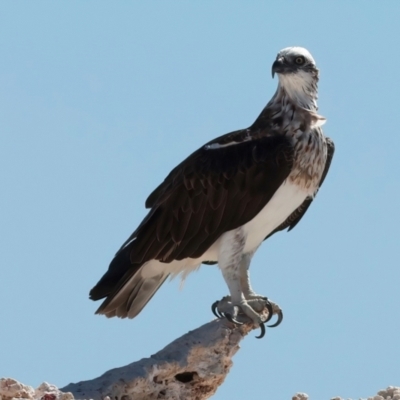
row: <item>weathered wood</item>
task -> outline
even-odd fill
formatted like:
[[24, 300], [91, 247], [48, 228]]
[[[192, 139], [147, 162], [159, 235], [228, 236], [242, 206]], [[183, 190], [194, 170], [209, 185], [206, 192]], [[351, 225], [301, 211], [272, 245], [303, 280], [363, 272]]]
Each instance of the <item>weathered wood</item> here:
[[113, 369], [92, 380], [72, 383], [60, 390], [64, 392], [71, 392], [76, 399], [86, 399], [101, 400], [107, 397], [113, 400], [151, 400], [155, 399], [194, 400], [201, 400], [210, 398], [224, 381], [232, 365], [232, 358], [239, 348], [239, 342], [253, 328], [248, 325], [235, 326], [224, 319], [210, 322], [180, 337], [155, 354], [148, 358], [144, 358], [123, 367]]

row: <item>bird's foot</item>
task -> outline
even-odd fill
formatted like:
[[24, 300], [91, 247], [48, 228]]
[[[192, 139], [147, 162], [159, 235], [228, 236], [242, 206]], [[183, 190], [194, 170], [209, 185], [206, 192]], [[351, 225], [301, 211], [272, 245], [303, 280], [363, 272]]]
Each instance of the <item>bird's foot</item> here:
[[[275, 313], [278, 317], [277, 322], [271, 325], [266, 325], [269, 327], [275, 327], [279, 325], [283, 319], [283, 315], [282, 311], [278, 305], [270, 301], [265, 297], [257, 295], [252, 295], [247, 297], [249, 298], [236, 303], [232, 302], [230, 296], [226, 296], [219, 301], [216, 301], [212, 306], [212, 312], [219, 318], [225, 317], [231, 322], [240, 325], [245, 322], [247, 317], [252, 321], [254, 325], [259, 326], [261, 330], [260, 335], [256, 338], [262, 338], [265, 334], [265, 323], [269, 321]], [[267, 311], [267, 315], [265, 315], [265, 310]]]
[[[256, 294], [252, 292], [246, 296], [245, 294], [246, 299], [251, 306], [256, 312], [261, 313], [266, 307], [268, 311], [268, 316], [266, 322], [267, 322], [271, 319], [273, 315], [277, 315], [278, 319], [275, 323], [271, 325], [266, 325], [269, 327], [274, 327], [279, 326], [283, 319], [283, 313], [279, 305], [271, 301], [267, 297], [260, 295]], [[272, 312], [270, 312], [270, 308], [266, 305], [266, 301], [271, 306]]]

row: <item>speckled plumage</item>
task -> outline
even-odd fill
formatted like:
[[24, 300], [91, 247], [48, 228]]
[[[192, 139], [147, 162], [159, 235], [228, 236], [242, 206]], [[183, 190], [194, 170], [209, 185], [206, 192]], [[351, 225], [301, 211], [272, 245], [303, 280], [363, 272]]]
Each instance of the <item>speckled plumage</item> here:
[[297, 49], [311, 60], [313, 65], [309, 67], [307, 76], [304, 72], [279, 75], [279, 84], [276, 92], [259, 117], [258, 121], [270, 121], [270, 131], [293, 138], [295, 150], [293, 169], [289, 176], [290, 180], [307, 189], [317, 189], [327, 160], [327, 141], [320, 127], [325, 123], [326, 119], [317, 113], [318, 109], [317, 105], [319, 72], [311, 55], [303, 48], [287, 48], [278, 53], [277, 59], [286, 55], [291, 51]]

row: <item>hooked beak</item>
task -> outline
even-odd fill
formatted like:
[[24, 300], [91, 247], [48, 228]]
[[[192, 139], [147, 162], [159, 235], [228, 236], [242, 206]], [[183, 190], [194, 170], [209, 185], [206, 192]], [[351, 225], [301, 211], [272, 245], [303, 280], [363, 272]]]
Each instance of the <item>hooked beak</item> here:
[[284, 62], [284, 58], [282, 57], [281, 57], [275, 61], [272, 66], [272, 77], [274, 78], [275, 73], [284, 73], [287, 68]]

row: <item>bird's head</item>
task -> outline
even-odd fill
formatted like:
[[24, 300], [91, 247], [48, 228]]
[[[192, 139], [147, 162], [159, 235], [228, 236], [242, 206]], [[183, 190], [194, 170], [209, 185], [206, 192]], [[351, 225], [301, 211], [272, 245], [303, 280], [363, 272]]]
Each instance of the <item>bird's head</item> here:
[[309, 109], [316, 109], [317, 87], [319, 72], [311, 55], [305, 48], [299, 47], [288, 47], [279, 52], [272, 66], [272, 77], [277, 74], [279, 78], [279, 85], [278, 90], [283, 90], [291, 100], [300, 106]]

